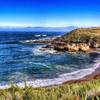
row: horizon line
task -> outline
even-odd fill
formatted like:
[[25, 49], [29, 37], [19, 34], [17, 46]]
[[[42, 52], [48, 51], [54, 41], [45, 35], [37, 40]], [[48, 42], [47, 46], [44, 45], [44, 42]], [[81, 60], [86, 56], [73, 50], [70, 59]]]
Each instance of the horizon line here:
[[77, 26], [73, 25], [68, 25], [70, 26], [66, 25], [68, 26], [0, 26], [0, 28], [43, 28], [41, 27], [48, 28], [59, 28], [63, 27], [61, 28], [68, 27], [100, 27], [100, 25], [87, 26], [81, 26], [75, 25]]

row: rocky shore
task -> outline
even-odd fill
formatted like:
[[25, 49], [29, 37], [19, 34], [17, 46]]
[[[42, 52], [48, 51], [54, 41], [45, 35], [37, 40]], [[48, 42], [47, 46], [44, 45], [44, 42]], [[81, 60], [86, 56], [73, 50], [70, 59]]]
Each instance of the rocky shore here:
[[30, 42], [39, 43], [43, 43], [48, 44], [44, 47], [42, 48], [52, 48], [58, 51], [66, 51], [73, 52], [77, 52], [81, 51], [82, 52], [87, 52], [92, 50], [90, 49], [93, 49], [100, 48], [100, 27], [96, 27], [98, 28], [81, 28], [70, 31], [72, 32], [67, 33], [64, 35], [63, 36], [52, 39], [48, 39], [40, 40], [32, 41]]
[[89, 45], [82, 43], [77, 44], [73, 43], [69, 44], [68, 44], [61, 46], [63, 45], [57, 46], [59, 45], [55, 45], [54, 48], [56, 50], [63, 50], [73, 52], [81, 51], [86, 52], [84, 51], [89, 51], [90, 49]]
[[[92, 49], [96, 48], [100, 48], [100, 28], [79, 28], [81, 29], [76, 29], [68, 33], [67, 33], [59, 38], [57, 38], [55, 39], [53, 45], [54, 43], [54, 49], [59, 50], [65, 50], [73, 52], [81, 51], [84, 52], [90, 51]], [[55, 42], [56, 40], [56, 44]]]

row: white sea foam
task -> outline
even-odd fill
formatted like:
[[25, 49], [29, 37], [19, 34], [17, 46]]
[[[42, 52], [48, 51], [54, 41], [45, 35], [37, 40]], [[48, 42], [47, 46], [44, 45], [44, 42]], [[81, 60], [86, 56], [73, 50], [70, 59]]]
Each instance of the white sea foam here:
[[56, 50], [52, 49], [41, 49], [42, 52], [46, 53], [53, 54], [57, 53]]
[[41, 37], [41, 35], [37, 34], [39, 35], [33, 35], [36, 37]]
[[38, 34], [33, 36], [37, 37], [46, 37], [48, 35], [44, 34]]
[[41, 51], [42, 46], [36, 46], [35, 49], [34, 47], [32, 51], [35, 56], [44, 55], [44, 52]]
[[55, 51], [57, 50], [49, 49], [41, 48], [44, 46], [35, 46], [37, 47], [33, 48], [32, 53], [33, 51], [33, 54], [38, 56], [38, 55], [51, 54], [57, 54], [59, 53]]
[[31, 43], [37, 41], [35, 40], [24, 40], [19, 42], [23, 43]]
[[45, 37], [48, 36], [44, 34], [41, 36]]
[[[61, 84], [65, 82], [70, 80], [74, 80], [79, 79], [85, 77], [85, 76], [90, 74], [94, 72], [96, 68], [97, 69], [99, 66], [100, 68], [100, 57], [91, 68], [83, 69], [69, 73], [57, 75], [59, 76], [57, 78], [49, 79], [38, 79], [25, 82], [27, 83], [27, 86], [38, 87], [43, 87], [48, 86]], [[25, 86], [25, 83], [23, 82], [19, 82], [21, 83], [17, 83], [18, 86], [22, 88], [26, 87]], [[0, 88], [1, 89], [9, 88], [11, 85], [1, 85]]]

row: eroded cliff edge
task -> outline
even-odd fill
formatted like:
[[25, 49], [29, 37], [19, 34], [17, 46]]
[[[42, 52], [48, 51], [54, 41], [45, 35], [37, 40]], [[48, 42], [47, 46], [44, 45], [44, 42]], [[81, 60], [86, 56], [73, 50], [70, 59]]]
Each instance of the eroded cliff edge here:
[[67, 51], [74, 52], [79, 51], [86, 52], [92, 49], [100, 48], [100, 27], [95, 27], [93, 28], [80, 28], [76, 29], [64, 34], [63, 36], [62, 34], [62, 36], [51, 39], [47, 39], [41, 40], [32, 41], [30, 42], [39, 43], [43, 43], [48, 44], [44, 47], [43, 48], [44, 50], [48, 48], [50, 48], [54, 49], [58, 51]]
[[97, 27], [93, 28], [81, 28], [70, 31], [72, 32], [67, 33], [64, 35], [53, 40], [52, 45], [53, 43], [54, 49], [59, 50], [75, 51], [87, 51], [94, 48], [100, 48], [100, 27], [96, 28]]

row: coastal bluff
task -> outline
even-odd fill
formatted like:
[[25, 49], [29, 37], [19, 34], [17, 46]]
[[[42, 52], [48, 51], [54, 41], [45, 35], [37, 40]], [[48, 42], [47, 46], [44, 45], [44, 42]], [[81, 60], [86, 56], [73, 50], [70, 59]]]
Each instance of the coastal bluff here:
[[93, 27], [91, 28], [81, 28], [75, 29], [69, 32], [68, 32], [61, 36], [53, 38], [48, 39], [36, 40], [35, 41], [33, 40], [28, 41], [27, 43], [42, 43], [47, 44], [46, 46], [42, 47], [42, 50], [51, 49], [53, 49], [59, 51], [63, 51], [76, 52], [80, 52], [78, 51], [84, 52], [88, 52], [94, 49], [99, 49], [100, 47], [100, 27]]
[[78, 51], [82, 51], [85, 52], [91, 50], [89, 49], [93, 49], [100, 48], [100, 27], [95, 27], [93, 28], [81, 28], [70, 31], [72, 32], [67, 33], [64, 35], [60, 37], [54, 39], [51, 44], [53, 45], [55, 50], [59, 50], [63, 51], [62, 50], [74, 52]]

